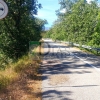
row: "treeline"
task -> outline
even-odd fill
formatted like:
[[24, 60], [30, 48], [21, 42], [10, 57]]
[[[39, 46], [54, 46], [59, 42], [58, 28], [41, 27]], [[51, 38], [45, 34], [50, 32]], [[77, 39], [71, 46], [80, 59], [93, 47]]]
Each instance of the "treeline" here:
[[[86, 0], [63, 0], [62, 2], [62, 0], [59, 2], [61, 6], [60, 9], [56, 11], [58, 18], [54, 23], [50, 30], [45, 34], [45, 37], [48, 37], [53, 39], [56, 40], [56, 39], [59, 40], [67, 41], [77, 43], [81, 45], [84, 44], [84, 45], [88, 45], [94, 47], [100, 47], [100, 8], [98, 4], [97, 0], [92, 1], [89, 3], [86, 2]], [[63, 9], [66, 9], [66, 12], [64, 13], [59, 12]]]
[[[45, 20], [42, 20], [35, 17], [34, 15], [36, 15], [38, 11], [38, 9], [42, 7], [41, 4], [39, 4], [37, 0], [6, 0], [7, 6], [8, 4], [9, 12], [7, 16], [7, 17], [1, 20], [0, 21], [0, 66], [3, 65], [4, 65], [8, 62], [13, 60], [17, 60], [24, 55], [29, 51], [29, 41], [39, 41], [41, 38], [41, 32], [44, 26], [45, 22]], [[2, 63], [1, 61], [2, 59]]]

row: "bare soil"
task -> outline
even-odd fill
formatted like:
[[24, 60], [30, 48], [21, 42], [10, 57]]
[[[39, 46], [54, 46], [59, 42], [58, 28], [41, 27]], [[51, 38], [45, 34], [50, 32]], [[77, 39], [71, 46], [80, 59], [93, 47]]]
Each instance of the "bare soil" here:
[[38, 71], [37, 67], [33, 66], [36, 64], [32, 63], [31, 65], [24, 70], [25, 71], [21, 73], [18, 79], [17, 79], [10, 84], [7, 88], [2, 90], [1, 92], [0, 90], [0, 100], [41, 100], [41, 75], [42, 74], [38, 73]]

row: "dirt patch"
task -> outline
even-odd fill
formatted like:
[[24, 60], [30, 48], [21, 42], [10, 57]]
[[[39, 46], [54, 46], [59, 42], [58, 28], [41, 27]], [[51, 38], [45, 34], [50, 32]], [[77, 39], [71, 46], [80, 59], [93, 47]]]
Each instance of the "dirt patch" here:
[[49, 77], [49, 84], [52, 85], [57, 85], [65, 83], [67, 80], [68, 82], [68, 78], [69, 79], [67, 75], [63, 74], [59, 74], [57, 75], [53, 75]]
[[32, 64], [26, 69], [25, 70], [25, 71], [20, 74], [19, 78], [14, 81], [5, 89], [1, 91], [0, 92], [0, 100], [41, 100], [41, 74], [39, 74], [36, 70], [38, 69], [33, 65], [35, 65], [34, 63]]
[[[18, 77], [11, 82], [6, 88], [5, 86], [5, 89], [0, 90], [0, 100], [42, 100], [41, 87], [42, 80], [41, 76], [42, 77], [41, 73], [39, 73], [39, 70], [41, 59], [37, 60], [34, 60], [30, 61], [30, 63], [26, 65], [26, 67], [18, 73]], [[36, 50], [38, 51], [36, 52], [40, 52], [40, 48], [41, 49], [39, 46]], [[42, 47], [42, 51], [43, 53], [43, 49]]]

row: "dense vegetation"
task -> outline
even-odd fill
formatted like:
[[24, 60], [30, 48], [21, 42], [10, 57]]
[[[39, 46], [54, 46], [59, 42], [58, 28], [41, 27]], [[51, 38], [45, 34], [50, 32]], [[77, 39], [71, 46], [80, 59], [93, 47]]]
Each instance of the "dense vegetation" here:
[[[86, 0], [60, 0], [60, 2], [59, 2], [61, 6], [60, 9], [56, 11], [58, 18], [53, 25], [50, 30], [46, 33], [45, 37], [49, 37], [55, 40], [57, 39], [58, 40], [68, 41], [71, 42], [87, 45], [94, 47], [100, 47], [100, 8], [98, 4], [97, 0], [91, 1], [91, 3], [87, 3]], [[60, 12], [62, 9], [66, 9], [66, 12], [64, 13], [60, 13]]]
[[7, 17], [1, 20], [0, 21], [0, 66], [4, 67], [6, 64], [12, 61], [17, 60], [28, 52], [29, 48], [29, 41], [39, 41], [41, 38], [41, 32], [43, 27], [45, 23], [45, 20], [43, 20], [39, 19], [34, 16], [35, 15], [37, 14], [39, 8], [41, 8], [41, 4], [39, 4], [37, 0], [6, 0], [7, 6], [8, 4], [9, 12], [7, 16]]

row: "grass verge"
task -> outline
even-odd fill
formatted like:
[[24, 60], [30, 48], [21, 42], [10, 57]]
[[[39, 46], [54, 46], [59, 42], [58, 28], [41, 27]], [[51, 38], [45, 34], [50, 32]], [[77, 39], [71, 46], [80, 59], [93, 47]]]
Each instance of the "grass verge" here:
[[4, 71], [0, 71], [0, 99], [3, 100], [41, 100], [41, 74], [39, 72], [40, 65], [41, 59], [39, 60], [33, 60], [29, 59], [29, 56], [23, 56], [19, 61], [13, 64], [9, 65], [11, 67], [7, 67]]
[[76, 47], [83, 51], [87, 53], [92, 54], [98, 56], [100, 56], [100, 51], [98, 54], [97, 51], [91, 50], [84, 48], [80, 47]]

